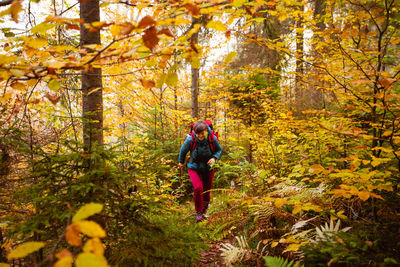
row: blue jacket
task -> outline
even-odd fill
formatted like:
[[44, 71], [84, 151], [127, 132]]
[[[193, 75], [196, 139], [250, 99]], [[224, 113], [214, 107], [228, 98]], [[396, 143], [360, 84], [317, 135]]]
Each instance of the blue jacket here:
[[[216, 136], [214, 136], [215, 146], [215, 151], [213, 154], [208, 143], [208, 137], [201, 141], [197, 138], [195, 134], [193, 135], [196, 140], [196, 146], [194, 150], [195, 151], [191, 151], [191, 158], [193, 158], [187, 165], [188, 168], [194, 170], [202, 172], [209, 171], [211, 167], [207, 163], [213, 156], [217, 160], [221, 159], [222, 152], [222, 148], [218, 141]], [[192, 138], [189, 134], [185, 141], [180, 150], [179, 155], [179, 163], [184, 163], [186, 156], [190, 149], [190, 145], [192, 140]]]

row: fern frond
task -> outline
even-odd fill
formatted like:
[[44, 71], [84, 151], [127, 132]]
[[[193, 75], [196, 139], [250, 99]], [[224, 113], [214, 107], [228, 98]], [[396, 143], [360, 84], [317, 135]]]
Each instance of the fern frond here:
[[234, 263], [241, 262], [247, 255], [251, 254], [251, 250], [244, 236], [236, 236], [236, 238], [238, 242], [238, 247], [235, 246], [229, 243], [222, 244], [222, 248], [219, 249], [222, 251], [221, 256], [222, 256], [224, 260], [224, 264], [227, 266], [233, 266]]
[[337, 233], [340, 232], [346, 232], [351, 229], [351, 227], [347, 227], [342, 229], [340, 229], [340, 225], [341, 223], [340, 219], [335, 223], [331, 217], [329, 225], [326, 221], [324, 226], [317, 227], [315, 228], [316, 232], [315, 242], [322, 241], [328, 241], [335, 242], [332, 237]]
[[287, 259], [279, 257], [277, 257], [265, 256], [264, 259], [266, 263], [267, 267], [304, 267], [304, 265], [301, 265], [301, 262], [292, 260], [293, 261], [290, 261]]

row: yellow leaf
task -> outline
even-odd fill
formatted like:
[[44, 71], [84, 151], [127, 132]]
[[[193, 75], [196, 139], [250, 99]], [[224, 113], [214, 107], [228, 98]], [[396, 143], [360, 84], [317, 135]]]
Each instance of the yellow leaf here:
[[301, 246], [300, 244], [290, 244], [283, 252], [283, 253], [293, 251], [298, 251]]
[[235, 7], [239, 7], [243, 5], [243, 4], [247, 2], [247, 0], [234, 0], [233, 3], [234, 8]]
[[10, 71], [14, 76], [19, 77], [24, 76], [25, 74], [25, 72], [21, 70], [17, 69], [10, 69]]
[[65, 63], [64, 62], [56, 61], [51, 61], [45, 64], [50, 68], [55, 69], [59, 69], [65, 66]]
[[230, 63], [233, 59], [233, 58], [237, 56], [238, 53], [236, 52], [231, 52], [226, 56], [225, 60], [225, 64], [226, 64]]
[[7, 92], [4, 96], [0, 96], [0, 103], [4, 104], [7, 103], [12, 96], [12, 94]]
[[91, 238], [93, 239], [89, 239], [85, 244], [83, 248], [84, 253], [85, 252], [94, 254], [98, 256], [102, 256], [104, 253], [104, 247], [102, 243], [99, 238]]
[[44, 33], [48, 30], [53, 28], [58, 25], [56, 24], [47, 22], [43, 22], [39, 24], [32, 28], [31, 28], [30, 32], [34, 34], [39, 33]]
[[36, 49], [45, 47], [48, 43], [47, 39], [41, 38], [23, 37], [24, 43], [28, 46]]
[[72, 266], [73, 258], [72, 256], [67, 256], [65, 257], [64, 257], [60, 259], [55, 263], [53, 267], [70, 267]]
[[371, 163], [372, 166], [375, 167], [383, 163], [385, 163], [391, 160], [390, 158], [377, 158], [373, 156], [372, 157], [373, 159]]
[[167, 78], [166, 76], [166, 81], [165, 81], [167, 85], [171, 87], [175, 87], [176, 86], [178, 81], [178, 77], [177, 73], [173, 72], [174, 73], [168, 73]]
[[104, 256], [99, 256], [89, 253], [82, 253], [77, 256], [77, 258], [75, 264], [76, 267], [86, 267], [90, 266], [103, 267], [107, 267], [109, 266]]
[[191, 66], [196, 69], [200, 68], [201, 65], [200, 60], [198, 57], [192, 57]]
[[0, 263], [0, 267], [10, 267], [10, 265], [6, 263]]
[[73, 216], [72, 221], [73, 222], [74, 222], [85, 219], [93, 215], [98, 213], [102, 211], [103, 206], [102, 204], [94, 203], [89, 203], [80, 208], [77, 213]]
[[123, 25], [113, 25], [110, 27], [110, 31], [113, 37], [119, 36], [121, 33], [121, 31], [126, 27]]
[[287, 199], [281, 198], [282, 199], [277, 199], [274, 203], [274, 205], [278, 208], [280, 208], [287, 203]]
[[78, 226], [80, 231], [81, 232], [86, 235], [90, 237], [97, 237], [102, 238], [106, 236], [106, 234], [105, 232], [100, 225], [95, 222], [91, 221], [90, 221], [83, 220], [72, 223]]
[[216, 21], [212, 20], [205, 26], [208, 28], [209, 28], [213, 29], [217, 31], [221, 31], [225, 32], [227, 29], [226, 25], [220, 21]]
[[360, 192], [359, 191], [358, 195], [361, 200], [364, 201], [368, 200], [370, 196], [370, 192], [369, 192], [365, 190]]
[[43, 242], [27, 242], [18, 246], [8, 254], [7, 258], [10, 260], [11, 259], [15, 259], [24, 257], [31, 253], [36, 251], [40, 249], [45, 246], [45, 243]]
[[271, 248], [277, 247], [276, 246], [280, 243], [275, 241], [271, 243]]
[[302, 205], [296, 205], [292, 211], [292, 214], [296, 214], [300, 212], [302, 209]]
[[25, 90], [26, 86], [24, 83], [18, 82], [13, 82], [11, 85], [12, 88], [16, 90]]

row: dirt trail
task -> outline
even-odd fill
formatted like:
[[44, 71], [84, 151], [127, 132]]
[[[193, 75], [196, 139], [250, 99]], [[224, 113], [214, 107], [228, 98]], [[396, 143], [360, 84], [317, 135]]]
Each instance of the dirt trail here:
[[198, 266], [203, 266], [224, 267], [223, 261], [221, 257], [221, 253], [222, 253], [220, 249], [223, 242], [221, 241], [208, 241], [210, 242], [206, 242], [211, 246], [208, 249], [200, 253], [200, 259], [197, 265]]

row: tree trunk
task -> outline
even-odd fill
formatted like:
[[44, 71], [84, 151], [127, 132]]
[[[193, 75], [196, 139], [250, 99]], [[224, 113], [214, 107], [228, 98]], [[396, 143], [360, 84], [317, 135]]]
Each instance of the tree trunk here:
[[[295, 89], [295, 95], [296, 111], [297, 115], [301, 115], [301, 111], [304, 110], [304, 92], [303, 88], [302, 81], [304, 71], [303, 64], [304, 52], [304, 48], [303, 41], [304, 43], [303, 30], [303, 19], [300, 17], [296, 23], [296, 66]], [[301, 6], [301, 11], [304, 12], [304, 5]]]
[[[103, 145], [103, 114], [102, 85], [102, 72], [101, 68], [89, 68], [83, 72], [81, 77], [83, 114], [83, 139], [85, 152], [89, 155], [94, 152], [96, 145]], [[89, 32], [85, 25], [93, 22], [100, 21], [100, 17], [99, 0], [92, 0], [88, 1], [80, 1], [80, 17], [84, 24], [81, 24], [81, 28], [80, 43], [81, 49], [86, 49], [86, 51], [91, 52], [91, 50], [85, 47], [85, 45], [96, 44], [101, 44], [100, 39], [100, 31]], [[93, 169], [95, 163], [89, 160], [88, 165], [89, 169]]]
[[[317, 53], [316, 48], [316, 44], [322, 40], [321, 36], [320, 34], [324, 31], [326, 27], [321, 17], [325, 14], [325, 0], [315, 0], [314, 7], [314, 19], [318, 21], [316, 25], [318, 28], [316, 34], [313, 35], [312, 48], [312, 53], [315, 63], [320, 64], [323, 58]], [[321, 109], [325, 107], [324, 99], [324, 95], [321, 89], [318, 88], [324, 88], [324, 83], [318, 79], [314, 79], [315, 87], [311, 89], [310, 106], [314, 108]], [[314, 69], [314, 77], [318, 77], [322, 75], [322, 71], [318, 69]]]
[[[191, 68], [191, 115], [192, 119], [198, 119], [199, 115], [199, 106], [198, 102], [199, 90], [199, 68], [193, 68], [193, 65]], [[197, 32], [192, 35], [193, 43], [197, 45], [198, 39], [198, 32]], [[197, 23], [197, 19], [195, 18], [194, 17], [192, 23], [193, 25]]]
[[199, 114], [199, 106], [198, 102], [199, 90], [199, 69], [197, 68], [193, 68], [193, 66], [191, 70], [192, 74], [191, 93], [191, 115], [192, 119], [197, 119]]

